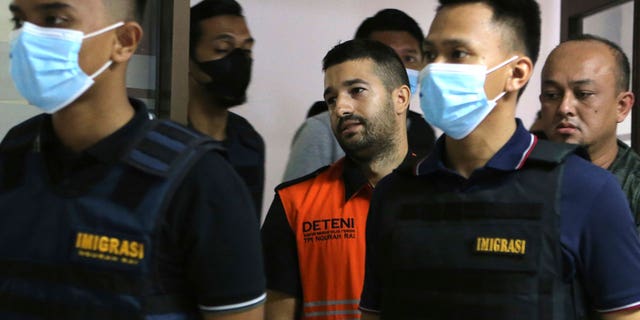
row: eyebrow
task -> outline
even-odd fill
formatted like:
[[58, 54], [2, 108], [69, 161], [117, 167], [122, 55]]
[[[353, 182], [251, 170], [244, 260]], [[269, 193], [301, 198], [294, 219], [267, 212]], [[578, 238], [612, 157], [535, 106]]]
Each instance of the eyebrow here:
[[[347, 87], [352, 86], [356, 84], [364, 84], [369, 85], [369, 82], [366, 81], [362, 79], [357, 78], [355, 79], [347, 80], [343, 82], [342, 82], [341, 86], [343, 87]], [[329, 87], [324, 90], [323, 97], [327, 97], [326, 96], [332, 89], [333, 88]]]
[[[232, 36], [232, 35], [225, 33], [215, 37], [212, 41], [224, 40], [235, 41], [235, 37]], [[251, 38], [244, 40], [243, 44], [251, 44], [255, 43], [255, 39], [251, 37]]]
[[[68, 4], [60, 2], [56, 2], [52, 3], [48, 3], [40, 4], [36, 6], [36, 10], [41, 11], [53, 10], [57, 10], [70, 8], [72, 7]], [[21, 13], [23, 12], [20, 7], [12, 3], [12, 4], [9, 5], [9, 10], [13, 13]]]
[[[585, 85], [594, 83], [594, 81], [590, 79], [582, 79], [580, 80], [571, 81], [568, 83], [572, 86], [581, 85]], [[559, 83], [553, 80], [543, 80], [542, 83], [544, 85], [559, 85]]]
[[[447, 39], [442, 42], [442, 45], [450, 47], [461, 46], [470, 46], [470, 44], [468, 41], [460, 39]], [[425, 40], [425, 46], [435, 46], [434, 42], [429, 40]]]

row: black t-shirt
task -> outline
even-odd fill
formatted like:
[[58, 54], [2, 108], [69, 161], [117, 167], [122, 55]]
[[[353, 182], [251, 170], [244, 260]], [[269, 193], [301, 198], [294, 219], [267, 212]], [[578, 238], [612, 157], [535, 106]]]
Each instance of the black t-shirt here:
[[[226, 160], [217, 151], [210, 151], [201, 158], [187, 174], [175, 193], [164, 216], [160, 222], [157, 246], [158, 270], [157, 280], [167, 293], [181, 292], [193, 297], [202, 311], [211, 312], [239, 310], [263, 302], [265, 297], [265, 283], [259, 235], [259, 226], [254, 214], [251, 196], [240, 178]], [[54, 133], [49, 118], [41, 129], [41, 146], [51, 182], [58, 191], [71, 195], [81, 193], [106, 174], [112, 165], [116, 164], [129, 147], [132, 137], [137, 135], [149, 119], [144, 105], [140, 101], [130, 100], [136, 111], [135, 116], [123, 127], [80, 153], [74, 152], [62, 145]]]

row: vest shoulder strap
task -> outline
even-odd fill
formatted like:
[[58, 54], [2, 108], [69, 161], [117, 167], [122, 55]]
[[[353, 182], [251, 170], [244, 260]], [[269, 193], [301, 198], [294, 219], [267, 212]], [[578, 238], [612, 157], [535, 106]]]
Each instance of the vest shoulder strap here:
[[19, 185], [25, 171], [25, 155], [32, 149], [39, 149], [39, 138], [42, 126], [47, 116], [48, 115], [42, 114], [27, 120], [11, 129], [6, 135], [0, 144], [0, 189], [11, 189]]
[[[196, 162], [207, 152], [213, 150], [223, 153], [224, 149], [221, 144], [204, 135], [168, 120], [153, 120], [148, 122], [146, 127], [138, 136], [122, 160], [127, 165], [134, 168], [138, 175], [134, 172], [123, 175], [110, 197], [112, 201], [133, 210], [137, 208], [150, 190], [159, 181], [169, 181], [171, 185], [165, 199], [171, 199], [176, 188]], [[160, 179], [154, 179], [149, 177], [155, 177]]]
[[538, 141], [527, 161], [527, 162], [542, 163], [557, 165], [562, 163], [568, 156], [573, 154], [588, 159], [588, 155], [585, 149], [577, 145], [551, 142], [546, 140], [538, 140]]
[[168, 120], [152, 120], [138, 137], [128, 152], [126, 152], [123, 161], [129, 165], [146, 173], [162, 177], [167, 177], [184, 164], [185, 158], [192, 157], [196, 153], [203, 153], [207, 151], [214, 150], [224, 154], [224, 147], [219, 143], [204, 135]]
[[322, 173], [330, 168], [330, 165], [328, 165], [320, 168], [311, 173], [308, 174], [292, 180], [284, 182], [276, 186], [275, 190], [277, 191], [288, 187], [299, 183], [316, 177]]
[[37, 140], [41, 130], [41, 128], [47, 116], [46, 114], [41, 114], [25, 121], [12, 128], [5, 136], [0, 145], [0, 152], [11, 152], [20, 151], [31, 148]]

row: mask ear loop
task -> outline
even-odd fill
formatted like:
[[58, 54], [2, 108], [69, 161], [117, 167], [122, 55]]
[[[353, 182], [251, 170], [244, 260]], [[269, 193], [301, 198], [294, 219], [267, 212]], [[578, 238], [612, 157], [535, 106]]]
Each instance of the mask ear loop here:
[[498, 69], [519, 58], [519, 56], [515, 55], [509, 59], [486, 71], [486, 74], [492, 73], [494, 71]]
[[[83, 39], [85, 39], [90, 38], [117, 28], [124, 25], [123, 21], [119, 22], [96, 31], [88, 34], [83, 37]], [[110, 67], [113, 62], [111, 60], [107, 62], [104, 65], [91, 75], [89, 77], [92, 79], [94, 79], [102, 73], [108, 68]]]
[[83, 39], [85, 39], [96, 36], [100, 34], [104, 33], [117, 28], [124, 25], [124, 22], [120, 21], [120, 22], [114, 24], [101, 29], [85, 35], [84, 34]]

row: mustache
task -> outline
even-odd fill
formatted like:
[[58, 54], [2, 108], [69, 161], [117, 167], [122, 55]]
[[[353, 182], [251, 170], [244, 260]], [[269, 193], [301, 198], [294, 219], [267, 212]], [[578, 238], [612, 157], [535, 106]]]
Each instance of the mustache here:
[[343, 128], [345, 122], [348, 121], [355, 121], [366, 125], [367, 124], [367, 120], [364, 118], [360, 116], [352, 114], [348, 114], [339, 118], [338, 123], [338, 128]]

